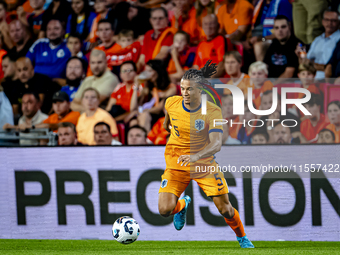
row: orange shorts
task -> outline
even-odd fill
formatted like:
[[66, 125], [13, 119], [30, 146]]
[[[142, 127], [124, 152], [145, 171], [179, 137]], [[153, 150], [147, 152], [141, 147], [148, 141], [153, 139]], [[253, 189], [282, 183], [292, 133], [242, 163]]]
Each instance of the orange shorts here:
[[189, 184], [191, 180], [195, 180], [197, 183], [207, 196], [217, 196], [229, 193], [228, 187], [226, 181], [222, 172], [217, 172], [207, 173], [203, 175], [198, 176], [190, 173], [190, 171], [186, 171], [173, 169], [166, 169], [162, 177], [162, 181], [160, 186], [159, 193], [163, 193], [163, 192], [175, 194], [178, 198], [184, 191]]

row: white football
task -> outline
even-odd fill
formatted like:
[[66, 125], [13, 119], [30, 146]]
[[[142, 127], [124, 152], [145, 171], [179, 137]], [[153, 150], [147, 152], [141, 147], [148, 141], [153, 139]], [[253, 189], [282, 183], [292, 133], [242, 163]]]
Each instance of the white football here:
[[123, 217], [118, 218], [114, 223], [112, 227], [112, 234], [115, 240], [116, 240], [120, 243], [124, 244], [128, 244], [132, 243], [136, 241], [140, 233], [140, 229], [139, 225], [136, 220], [132, 218], [127, 216], [123, 216]]

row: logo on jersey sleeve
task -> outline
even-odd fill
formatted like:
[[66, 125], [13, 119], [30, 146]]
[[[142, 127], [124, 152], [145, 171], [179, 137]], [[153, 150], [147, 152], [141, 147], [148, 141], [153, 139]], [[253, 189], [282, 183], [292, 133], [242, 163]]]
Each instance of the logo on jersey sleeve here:
[[161, 182], [161, 188], [165, 188], [167, 185], [168, 181], [169, 180], [165, 179]]
[[205, 121], [201, 119], [197, 119], [196, 121], [195, 119], [195, 129], [197, 129], [199, 131], [203, 130], [205, 126]]
[[64, 57], [65, 55], [65, 53], [63, 49], [60, 49], [57, 53], [57, 57], [60, 58]]

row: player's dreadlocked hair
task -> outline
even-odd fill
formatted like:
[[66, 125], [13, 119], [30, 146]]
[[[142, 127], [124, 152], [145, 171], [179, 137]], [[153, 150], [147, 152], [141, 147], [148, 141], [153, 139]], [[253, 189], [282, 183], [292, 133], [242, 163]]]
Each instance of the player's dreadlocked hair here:
[[215, 63], [212, 63], [211, 65], [212, 60], [208, 60], [202, 69], [198, 70], [194, 69], [190, 69], [184, 73], [182, 80], [183, 79], [188, 80], [192, 80], [202, 85], [203, 87], [203, 84], [211, 84], [205, 79], [209, 78], [217, 72], [217, 67]]

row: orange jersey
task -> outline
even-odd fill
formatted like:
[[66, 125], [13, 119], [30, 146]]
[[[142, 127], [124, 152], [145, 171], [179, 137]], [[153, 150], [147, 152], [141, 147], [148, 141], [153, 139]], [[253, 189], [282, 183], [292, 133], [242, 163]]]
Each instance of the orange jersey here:
[[335, 137], [335, 143], [340, 143], [340, 130], [337, 131], [335, 126], [334, 124], [330, 124], [327, 126], [325, 127], [330, 130], [334, 133]]
[[173, 28], [167, 28], [162, 31], [162, 33], [156, 38], [155, 39], [154, 31], [153, 29], [148, 31], [144, 36], [143, 45], [142, 49], [141, 54], [144, 54], [145, 58], [145, 63], [146, 63], [150, 60], [155, 58], [159, 52], [162, 46], [171, 46], [173, 43], [173, 38], [174, 32], [175, 32]]
[[[178, 59], [182, 68], [185, 70], [187, 70], [191, 68], [192, 67], [195, 56], [195, 49], [193, 48], [188, 48], [178, 54]], [[168, 74], [172, 74], [177, 72], [177, 71], [174, 60], [171, 58], [168, 65], [167, 70]]]
[[316, 142], [316, 138], [318, 133], [327, 126], [329, 125], [329, 122], [327, 122], [325, 116], [322, 114], [320, 114], [320, 119], [316, 126], [314, 127], [311, 122], [310, 119], [307, 119], [301, 122], [300, 129], [300, 130], [303, 136], [304, 135], [307, 140], [312, 142]]
[[255, 88], [253, 83], [252, 88], [253, 89], [252, 91], [253, 101], [256, 108], [256, 109], [260, 109], [259, 108], [261, 104], [261, 98], [263, 93], [265, 92], [273, 89], [273, 85], [271, 81], [267, 80], [269, 81], [265, 81], [261, 88]]
[[230, 14], [227, 11], [227, 4], [225, 4], [219, 8], [217, 16], [220, 25], [224, 30], [227, 34], [231, 34], [235, 32], [238, 28], [239, 26], [246, 25], [250, 25], [252, 24], [252, 20], [254, 7], [246, 0], [236, 0], [236, 2]]
[[[311, 93], [320, 95], [321, 93], [321, 91], [316, 85], [312, 84], [313, 85], [309, 85], [307, 89]], [[306, 96], [305, 95], [304, 93], [298, 93], [298, 98], [302, 98]]]
[[79, 117], [80, 117], [80, 113], [76, 111], [71, 111], [64, 117], [60, 119], [58, 115], [58, 114], [55, 113], [51, 115], [46, 119], [42, 122], [44, 123], [51, 124], [55, 124], [63, 122], [68, 122], [73, 123], [76, 127]]
[[[133, 92], [132, 86], [128, 92], [125, 84], [123, 83], [119, 83], [111, 95], [111, 98], [115, 98], [116, 100], [116, 105], [120, 105], [126, 112], [129, 112], [130, 110], [130, 105]], [[142, 91], [143, 88], [142, 85], [139, 85], [139, 91]]]
[[[250, 79], [249, 75], [245, 74], [242, 73], [241, 77], [237, 80], [236, 81], [230, 80], [229, 80], [227, 84], [232, 85], [234, 85], [241, 89], [246, 98], [247, 96], [248, 91], [247, 93], [249, 87], [251, 87], [250, 83]], [[231, 94], [231, 91], [229, 89], [225, 88], [223, 94], [226, 95]]]
[[223, 59], [226, 49], [229, 48], [229, 38], [227, 41], [227, 47], [226, 45], [226, 41], [224, 37], [220, 35], [219, 35], [210, 41], [204, 41], [199, 44], [197, 50], [195, 59], [193, 65], [197, 65], [200, 68], [202, 68], [208, 60], [212, 60], [212, 63], [216, 63], [216, 65], [221, 62], [223, 61]]
[[[196, 8], [192, 7], [189, 12], [187, 19], [183, 20], [181, 15], [178, 21], [178, 30], [184, 31], [190, 35], [190, 42], [196, 42], [197, 44], [204, 39], [205, 36], [203, 30], [199, 25], [196, 19]], [[175, 27], [175, 21], [176, 19], [174, 15], [171, 20], [171, 25], [174, 29]]]
[[167, 137], [169, 133], [164, 129], [163, 125], [165, 118], [166, 117], [162, 117], [154, 124], [151, 130], [148, 134], [147, 138], [156, 145], [165, 145], [166, 143]]
[[[141, 46], [139, 42], [135, 42], [125, 48], [122, 48], [118, 43], [114, 43], [110, 48], [105, 48], [104, 45], [100, 45], [95, 48], [96, 49], [104, 51], [106, 55], [108, 68], [109, 67], [111, 71], [114, 66], [120, 66], [123, 62], [131, 60], [136, 63], [138, 61], [141, 51]], [[89, 67], [87, 72], [87, 76], [91, 76], [92, 72], [89, 65]]]
[[[214, 132], [219, 132], [223, 133], [223, 125], [214, 125], [214, 119], [222, 120], [222, 113], [219, 107], [210, 102], [207, 102], [207, 115], [202, 115], [200, 106], [196, 109], [190, 110], [185, 107], [183, 99], [181, 96], [174, 96], [167, 99], [165, 106], [169, 116], [171, 124], [171, 134], [165, 150], [166, 169], [175, 169], [179, 170], [190, 171], [190, 166], [182, 166], [176, 163], [180, 155], [188, 155], [197, 153], [205, 148], [209, 143], [209, 133]], [[215, 164], [214, 156], [212, 156], [198, 160], [194, 165], [208, 165]]]

